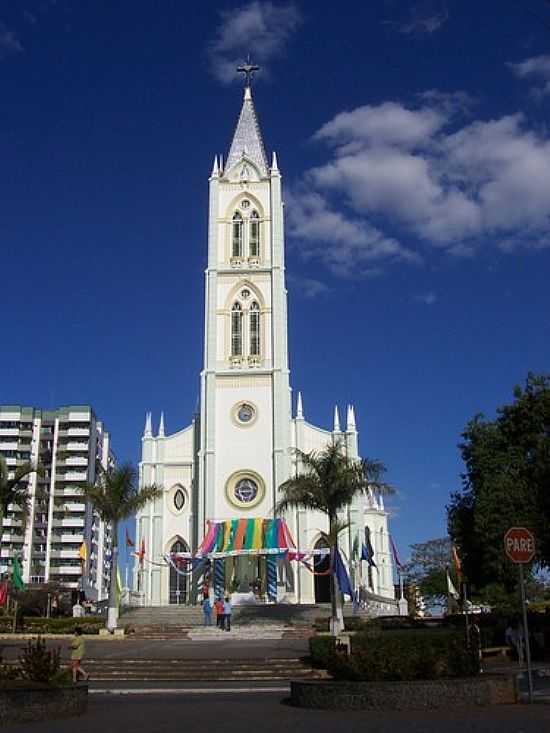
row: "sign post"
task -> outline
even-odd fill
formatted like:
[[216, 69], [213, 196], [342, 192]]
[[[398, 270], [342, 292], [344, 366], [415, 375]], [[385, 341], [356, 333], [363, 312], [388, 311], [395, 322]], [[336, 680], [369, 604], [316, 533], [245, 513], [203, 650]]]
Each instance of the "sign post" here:
[[522, 604], [523, 624], [526, 654], [528, 682], [529, 703], [533, 703], [533, 685], [527, 611], [523, 565], [531, 562], [535, 554], [535, 541], [534, 536], [528, 529], [521, 527], [513, 527], [508, 530], [504, 537], [504, 544], [507, 557], [514, 563], [519, 565], [519, 574]]

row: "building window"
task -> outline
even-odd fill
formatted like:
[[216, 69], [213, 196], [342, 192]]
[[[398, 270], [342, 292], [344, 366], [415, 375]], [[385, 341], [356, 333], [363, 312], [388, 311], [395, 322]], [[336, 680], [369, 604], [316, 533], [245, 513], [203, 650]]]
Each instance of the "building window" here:
[[260, 227], [259, 216], [257, 212], [253, 211], [250, 217], [249, 242], [249, 257], [259, 257], [260, 241]]
[[260, 352], [260, 312], [258, 303], [255, 300], [251, 305], [249, 315], [250, 337], [250, 356], [259, 356]]
[[232, 308], [231, 319], [231, 356], [241, 356], [243, 352], [242, 327], [242, 322], [243, 316], [242, 309], [239, 303], [235, 303]]
[[177, 489], [174, 495], [174, 505], [177, 511], [181, 511], [185, 504], [185, 495], [181, 489]]
[[232, 221], [232, 257], [242, 257], [243, 249], [243, 220], [241, 215], [238, 212], [234, 214]]

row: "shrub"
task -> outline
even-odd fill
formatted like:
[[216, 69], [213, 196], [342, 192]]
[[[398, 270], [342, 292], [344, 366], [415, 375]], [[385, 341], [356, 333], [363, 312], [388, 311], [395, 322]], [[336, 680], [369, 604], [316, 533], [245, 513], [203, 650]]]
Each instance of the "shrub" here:
[[317, 668], [327, 669], [331, 662], [331, 658], [335, 653], [335, 639], [331, 636], [314, 636], [309, 639], [310, 657], [312, 665]]
[[29, 641], [26, 648], [20, 656], [19, 659], [20, 668], [22, 677], [31, 681], [36, 682], [50, 683], [60, 673], [60, 649], [55, 649], [51, 650], [47, 649], [45, 641], [39, 637], [36, 641]]
[[458, 632], [443, 630], [423, 630], [363, 632], [352, 638], [352, 652], [349, 657], [337, 652], [328, 657], [327, 670], [337, 679], [364, 681], [384, 681], [419, 680], [473, 676], [479, 672], [479, 661], [476, 655], [467, 648], [464, 634]]
[[88, 616], [80, 618], [65, 617], [51, 618], [24, 618], [18, 629], [28, 633], [35, 633], [72, 634], [76, 625], [81, 628], [83, 634], [98, 634], [100, 629], [105, 626], [105, 620], [100, 617]]

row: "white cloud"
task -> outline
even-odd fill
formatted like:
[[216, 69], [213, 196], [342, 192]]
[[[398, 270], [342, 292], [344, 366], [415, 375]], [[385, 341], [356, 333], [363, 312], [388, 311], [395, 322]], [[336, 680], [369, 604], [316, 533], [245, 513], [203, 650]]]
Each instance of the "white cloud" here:
[[24, 50], [16, 33], [8, 29], [4, 24], [0, 22], [0, 60], [10, 54], [22, 52]]
[[287, 224], [291, 237], [300, 241], [300, 254], [307, 259], [319, 259], [335, 274], [342, 277], [361, 277], [378, 275], [381, 271], [380, 263], [390, 261], [418, 262], [420, 258], [415, 253], [402, 246], [395, 238], [387, 236], [364, 219], [347, 216], [342, 212], [335, 210], [322, 195], [299, 185], [294, 191], [287, 191], [286, 202]]
[[425, 305], [430, 306], [435, 304], [438, 300], [436, 293], [430, 291], [430, 292], [425, 293], [414, 296], [414, 300]]
[[[442, 95], [432, 91], [421, 96], [418, 105], [407, 105], [394, 101], [360, 107], [340, 113], [319, 128], [312, 138], [326, 146], [326, 162], [307, 171], [300, 186], [296, 187], [289, 209], [290, 234], [304, 243], [304, 252], [320, 257], [334, 272], [346, 275], [381, 267], [388, 261], [418, 261], [420, 248], [428, 243], [459, 257], [472, 256], [480, 246], [492, 241], [502, 250], [511, 251], [510, 242], [522, 242], [514, 247], [547, 248], [550, 223], [550, 137], [545, 133], [531, 129], [524, 115], [514, 114], [491, 120], [466, 121], [459, 116], [468, 100], [460, 95]], [[416, 243], [417, 254], [409, 248], [411, 241]], [[322, 242], [332, 242], [332, 247], [321, 246]]]
[[261, 66], [261, 74], [266, 75], [269, 71], [269, 62], [282, 54], [289, 39], [299, 26], [301, 19], [299, 11], [293, 3], [284, 4], [274, 3], [267, 0], [255, 0], [238, 8], [220, 12], [221, 20], [214, 39], [208, 46], [207, 50], [211, 71], [218, 80], [225, 84], [231, 83], [237, 75], [236, 68], [250, 52], [253, 62]]
[[287, 277], [287, 282], [289, 283], [290, 287], [301, 293], [305, 298], [315, 298], [321, 295], [325, 295], [329, 293], [330, 289], [328, 285], [320, 280], [298, 276], [290, 273]]
[[442, 28], [449, 18], [449, 12], [445, 3], [435, 2], [432, 0], [426, 0], [413, 6], [410, 11], [408, 20], [398, 24], [397, 28], [399, 32], [408, 35], [412, 34], [417, 35], [430, 35]]
[[534, 89], [535, 94], [540, 97], [550, 95], [550, 54], [530, 58], [518, 63], [510, 63], [508, 64], [518, 78], [527, 78], [537, 81], [540, 85]]

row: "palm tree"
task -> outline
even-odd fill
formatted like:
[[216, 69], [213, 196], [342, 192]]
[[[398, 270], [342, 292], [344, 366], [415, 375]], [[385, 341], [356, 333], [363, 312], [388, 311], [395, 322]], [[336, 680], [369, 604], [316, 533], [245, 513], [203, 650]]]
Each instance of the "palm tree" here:
[[155, 485], [149, 485], [139, 488], [138, 474], [135, 468], [130, 463], [106, 470], [100, 467], [98, 478], [95, 483], [83, 485], [83, 496], [91, 502], [103, 521], [110, 524], [112, 537], [112, 547], [110, 569], [109, 602], [107, 626], [110, 630], [116, 628], [118, 620], [118, 609], [116, 597], [117, 570], [118, 564], [118, 531], [119, 523], [133, 515], [153, 500], [162, 494], [162, 489]]
[[[329, 531], [321, 533], [330, 548], [331, 564], [333, 568], [338, 544], [338, 535], [350, 525], [338, 518], [338, 514], [348, 507], [356, 496], [373, 491], [386, 494], [393, 493], [393, 488], [382, 479], [386, 469], [381, 461], [369, 459], [360, 459], [348, 457], [343, 451], [340, 443], [330, 444], [322, 451], [305, 453], [297, 449], [296, 454], [302, 468], [302, 472], [284, 482], [279, 488], [283, 496], [276, 506], [275, 513], [282, 513], [291, 508], [302, 508], [322, 512], [328, 516]], [[336, 595], [334, 575], [330, 574], [330, 587], [332, 618], [331, 626], [334, 634], [338, 627], [336, 607]]]
[[1, 515], [0, 519], [5, 517], [7, 513], [9, 504], [16, 504], [20, 506], [24, 517], [28, 514], [29, 504], [29, 495], [27, 485], [22, 483], [23, 479], [33, 472], [42, 473], [42, 469], [38, 466], [28, 462], [20, 465], [16, 467], [14, 478], [8, 479], [9, 469], [4, 456], [0, 455], [0, 505]]

